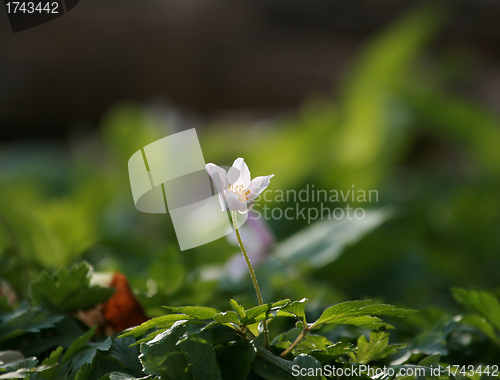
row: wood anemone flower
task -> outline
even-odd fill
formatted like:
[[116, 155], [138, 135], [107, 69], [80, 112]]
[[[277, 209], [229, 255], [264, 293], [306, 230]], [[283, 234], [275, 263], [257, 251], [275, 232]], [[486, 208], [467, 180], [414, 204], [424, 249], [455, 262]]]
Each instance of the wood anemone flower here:
[[212, 180], [219, 194], [219, 198], [221, 205], [223, 211], [238, 211], [241, 213], [247, 213], [253, 206], [257, 197], [270, 185], [270, 179], [275, 175], [261, 176], [257, 177], [251, 180], [250, 172], [243, 158], [237, 158], [234, 162], [232, 166], [227, 172], [222, 168], [212, 163], [206, 164], [206, 169]]

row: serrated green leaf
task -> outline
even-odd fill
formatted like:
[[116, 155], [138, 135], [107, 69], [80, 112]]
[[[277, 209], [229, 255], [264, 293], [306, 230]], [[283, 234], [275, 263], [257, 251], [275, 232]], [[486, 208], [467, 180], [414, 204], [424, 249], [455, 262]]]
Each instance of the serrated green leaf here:
[[266, 350], [262, 349], [258, 349], [258, 353], [259, 357], [254, 360], [252, 364], [252, 369], [256, 374], [260, 376], [266, 380], [294, 380], [294, 377], [292, 375], [292, 368], [293, 364], [292, 362], [278, 357], [274, 355], [270, 352]]
[[230, 304], [233, 310], [238, 314], [239, 318], [243, 318], [245, 315], [245, 311], [243, 307], [239, 303], [232, 299], [229, 300]]
[[228, 311], [226, 312], [222, 312], [217, 314], [213, 317], [214, 321], [218, 322], [219, 323], [231, 323], [240, 324], [240, 321], [236, 312]]
[[[311, 325], [310, 329], [316, 329], [327, 323], [340, 323], [337, 321], [346, 321], [346, 318], [370, 316], [387, 316], [400, 317], [416, 313], [418, 311], [397, 308], [391, 305], [370, 305], [371, 300], [364, 300], [362, 301], [347, 301], [327, 308], [315, 322]], [[373, 322], [377, 322], [375, 319]]]
[[273, 308], [277, 307], [281, 307], [285, 306], [291, 302], [291, 300], [289, 299], [285, 299], [277, 301], [271, 304]]
[[172, 324], [177, 321], [184, 320], [190, 320], [195, 318], [185, 314], [170, 314], [168, 315], [162, 316], [151, 319], [134, 328], [127, 330], [122, 334], [118, 337], [135, 336], [141, 336], [145, 333], [151, 329]]
[[61, 355], [63, 351], [63, 347], [58, 347], [57, 349], [51, 352], [50, 356], [43, 361], [42, 365], [49, 367], [46, 370], [40, 371], [39, 376], [44, 379], [49, 380], [50, 380], [54, 379], [57, 368], [56, 366]]
[[366, 364], [374, 360], [377, 360], [396, 353], [398, 348], [401, 348], [405, 345], [389, 345], [389, 334], [384, 332], [370, 332], [370, 339], [369, 343], [363, 335], [358, 339], [356, 353], [350, 352], [349, 354], [352, 363]]
[[192, 380], [187, 371], [188, 365], [179, 346], [176, 345], [179, 338], [187, 331], [184, 323], [178, 321], [169, 329], [159, 334], [153, 339], [146, 343], [142, 343], [140, 347], [141, 353], [139, 357], [145, 372], [150, 374], [157, 375], [168, 380]]
[[105, 354], [119, 362], [122, 366], [128, 369], [134, 376], [139, 377], [145, 374], [142, 371], [142, 366], [138, 358], [139, 354], [139, 350], [137, 346], [133, 345], [135, 343], [135, 339], [129, 335], [129, 337], [119, 338], [115, 338], [112, 340], [112, 344], [110, 348]]
[[311, 328], [316, 328], [324, 323], [328, 323], [336, 318], [355, 316], [363, 316], [362, 308], [370, 304], [371, 300], [364, 300], [362, 301], [349, 301], [338, 304], [330, 307], [323, 311], [320, 317], [312, 324]]
[[192, 306], [176, 307], [162, 306], [171, 311], [188, 315], [196, 319], [201, 319], [199, 320], [207, 319], [211, 319], [217, 314], [221, 312], [210, 307], [198, 306]]
[[433, 365], [437, 365], [441, 359], [441, 355], [437, 354], [426, 357], [418, 363], [421, 367], [422, 366], [432, 367]]
[[86, 310], [109, 299], [114, 292], [114, 289], [101, 287], [97, 285], [90, 285], [91, 267], [86, 263], [81, 263], [75, 265], [69, 269], [63, 268], [52, 274], [45, 272], [41, 273], [35, 281], [30, 285], [30, 293], [35, 303], [54, 306], [68, 313], [80, 310]]
[[238, 339], [236, 342], [232, 342], [228, 345], [223, 347], [217, 351], [217, 360], [220, 366], [222, 378], [224, 380], [246, 380], [251, 368], [252, 363], [256, 355], [256, 350], [250, 341], [243, 339]]
[[74, 341], [63, 356], [61, 364], [63, 364], [69, 360], [76, 352], [85, 346], [86, 346], [94, 334], [97, 327], [98, 326], [93, 326], [93, 327], [89, 329], [86, 333]]
[[211, 345], [211, 333], [205, 330], [190, 336], [190, 338], [179, 344], [185, 359], [188, 364], [189, 371], [193, 380], [222, 380], [220, 368], [216, 360], [216, 356]]
[[242, 319], [241, 317], [241, 323], [245, 325], [252, 324], [256, 322], [264, 320], [267, 316], [269, 312], [271, 309], [271, 304], [265, 304], [246, 310], [245, 315]]
[[197, 320], [193, 320], [191, 321], [185, 322], [187, 329], [186, 333], [183, 334], [176, 344], [178, 345], [194, 336], [203, 332], [207, 329], [211, 328], [213, 326], [217, 325], [217, 322], [213, 321], [213, 322], [207, 324], [207, 323]]
[[257, 337], [260, 335], [259, 328], [259, 323], [257, 322], [258, 323], [249, 324], [245, 326], [246, 330], [247, 328], [253, 336]]
[[386, 323], [383, 323], [382, 320], [376, 317], [364, 316], [360, 316], [356, 317], [342, 317], [334, 320], [334, 322], [329, 323], [334, 324], [350, 325], [372, 329], [377, 329], [383, 326], [387, 329], [387, 328], [391, 329], [394, 327]]
[[84, 347], [77, 351], [71, 358], [71, 362], [74, 368], [78, 368], [83, 365], [87, 364], [91, 365], [95, 358], [98, 351], [108, 351], [111, 346], [112, 342], [111, 337], [108, 337], [105, 341], [101, 342], [89, 343]]
[[140, 359], [145, 372], [151, 374], [160, 376], [164, 379], [181, 380], [221, 380], [220, 369], [216, 361], [215, 354], [211, 346], [211, 335], [209, 331], [205, 331], [194, 335], [181, 343], [177, 344], [184, 334], [188, 333], [191, 328], [197, 328], [184, 322], [178, 321], [169, 329], [159, 334], [152, 340], [146, 343], [141, 344], [141, 352]]
[[296, 349], [303, 350], [326, 350], [326, 348], [333, 345], [333, 343], [325, 337], [320, 335], [308, 334], [299, 344]]
[[305, 315], [305, 305], [307, 304], [308, 300], [309, 299], [304, 298], [299, 301], [294, 301], [285, 306], [282, 310], [283, 311], [292, 314], [298, 318], [301, 322], [305, 324], [307, 323]]
[[420, 312], [417, 310], [400, 308], [396, 308], [396, 307], [392, 305], [382, 304], [376, 304], [370, 305], [362, 308], [363, 313], [366, 315], [389, 316], [392, 317], [403, 317], [414, 314]]
[[497, 344], [500, 344], [500, 339], [499, 339], [494, 327], [488, 322], [486, 318], [477, 314], [471, 314], [467, 315], [460, 320], [460, 323], [467, 324], [475, 327], [478, 329]]
[[453, 297], [459, 302], [486, 318], [488, 322], [492, 325], [500, 332], [500, 304], [497, 298], [486, 292], [477, 291], [460, 288], [453, 288], [452, 291]]
[[278, 343], [283, 342], [293, 342], [299, 335], [302, 331], [303, 330], [298, 328], [294, 328], [292, 329], [281, 334], [280, 334], [273, 339], [272, 344], [275, 345]]
[[349, 343], [337, 343], [327, 347], [326, 350], [312, 350], [305, 352], [314, 357], [323, 364], [325, 365], [331, 362], [339, 357], [347, 354], [354, 351], [354, 346]]
[[158, 335], [163, 332], [168, 330], [171, 326], [170, 326], [163, 328], [159, 328], [159, 329], [149, 334], [145, 337], [142, 339], [137, 340], [136, 342], [131, 345], [132, 346], [138, 346], [143, 343], [147, 342], [151, 340]]
[[65, 316], [55, 315], [49, 315], [38, 310], [27, 310], [4, 315], [1, 317], [2, 323], [0, 326], [0, 341], [5, 341], [12, 339], [29, 332], [34, 333], [40, 332], [42, 329], [51, 328], [58, 322], [62, 320]]
[[226, 325], [216, 324], [211, 326], [209, 330], [212, 335], [212, 345], [215, 347], [227, 344], [231, 342], [237, 341], [242, 338], [241, 334], [234, 329]]
[[74, 380], [89, 380], [90, 373], [90, 369], [88, 364], [83, 364], [82, 366], [78, 368], [78, 372], [77, 372], [75, 377]]

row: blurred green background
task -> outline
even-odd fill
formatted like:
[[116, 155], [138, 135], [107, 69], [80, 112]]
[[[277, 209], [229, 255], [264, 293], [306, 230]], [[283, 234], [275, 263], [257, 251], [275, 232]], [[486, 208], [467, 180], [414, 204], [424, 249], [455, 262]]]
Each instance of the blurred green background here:
[[[414, 308], [453, 304], [448, 289], [453, 286], [499, 289], [498, 270], [500, 266], [500, 118], [486, 102], [460, 89], [471, 87], [485, 63], [469, 49], [433, 43], [454, 16], [451, 8], [434, 6], [409, 9], [386, 23], [360, 45], [330, 95], [308, 93], [300, 106], [258, 118], [219, 112], [217, 117], [192, 117], [170, 106], [127, 101], [128, 97], [109, 105], [93, 129], [77, 125], [64, 139], [43, 139], [29, 135], [3, 142], [0, 151], [0, 277], [12, 285], [22, 300], [28, 284], [42, 269], [51, 270], [86, 259], [98, 271], [120, 271], [125, 273], [149, 316], [161, 314], [160, 305], [198, 304], [224, 308], [229, 296], [249, 306], [256, 302], [249, 276], [233, 279], [227, 263], [238, 249], [225, 238], [185, 252], [180, 252], [169, 215], [140, 213], [133, 207], [126, 162], [135, 151], [156, 140], [189, 127], [196, 127], [206, 161], [229, 166], [236, 157], [245, 157], [253, 176], [275, 173], [269, 189], [300, 190], [309, 185], [328, 190], [377, 189], [379, 202], [357, 204], [340, 200], [334, 207], [365, 207], [365, 220], [323, 220], [309, 225], [306, 220], [266, 220], [276, 243], [266, 246], [256, 271], [266, 300], [309, 297], [312, 311], [341, 300], [369, 297]], [[276, 202], [267, 206], [285, 208], [294, 204]], [[318, 203], [308, 202], [304, 207], [319, 207]]]

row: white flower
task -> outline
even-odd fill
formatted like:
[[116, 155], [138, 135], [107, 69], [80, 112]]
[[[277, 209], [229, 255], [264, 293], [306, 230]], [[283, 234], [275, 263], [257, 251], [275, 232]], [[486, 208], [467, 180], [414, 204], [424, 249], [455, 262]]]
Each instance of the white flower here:
[[242, 213], [248, 212], [254, 204], [256, 198], [269, 186], [270, 180], [274, 175], [256, 177], [251, 181], [250, 172], [243, 158], [237, 158], [227, 173], [224, 169], [212, 163], [206, 164], [206, 169], [213, 181], [219, 194], [219, 199], [222, 207], [222, 211], [238, 211]]

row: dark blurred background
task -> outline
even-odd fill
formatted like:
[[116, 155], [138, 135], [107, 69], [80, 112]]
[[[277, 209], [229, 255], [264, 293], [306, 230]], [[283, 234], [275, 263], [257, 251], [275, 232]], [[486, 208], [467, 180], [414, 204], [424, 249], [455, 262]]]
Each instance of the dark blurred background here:
[[[0, 13], [0, 139], [65, 137], [71, 128], [95, 128], [110, 105], [126, 100], [142, 102], [158, 99], [167, 101], [177, 108], [192, 111], [208, 119], [229, 110], [264, 115], [293, 110], [310, 97], [334, 95], [358, 50], [374, 35], [420, 2], [391, 0], [371, 1], [215, 1], [178, 1], [82, 0], [74, 10], [52, 22], [15, 34], [11, 33], [5, 10]], [[500, 112], [500, 3], [488, 0], [460, 1], [438, 3], [447, 9], [448, 19], [433, 38], [428, 54], [445, 49], [474, 61], [474, 70], [456, 91], [486, 103], [493, 109]]]

